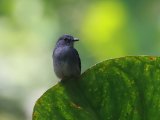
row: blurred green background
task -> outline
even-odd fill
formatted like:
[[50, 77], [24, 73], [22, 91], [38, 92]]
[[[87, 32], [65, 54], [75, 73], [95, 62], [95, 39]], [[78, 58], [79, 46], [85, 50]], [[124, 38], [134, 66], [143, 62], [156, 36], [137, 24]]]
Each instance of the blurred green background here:
[[117, 0], [79, 0], [81, 1], [73, 0], [0, 0], [0, 120], [31, 120], [32, 111], [35, 101], [50, 87], [57, 83], [58, 79], [53, 72], [51, 55], [56, 41], [60, 35], [67, 33], [79, 38], [80, 38], [80, 42], [75, 45], [80, 55], [82, 63], [82, 72], [96, 63], [106, 59], [129, 55], [160, 55], [160, 1], [158, 0]]

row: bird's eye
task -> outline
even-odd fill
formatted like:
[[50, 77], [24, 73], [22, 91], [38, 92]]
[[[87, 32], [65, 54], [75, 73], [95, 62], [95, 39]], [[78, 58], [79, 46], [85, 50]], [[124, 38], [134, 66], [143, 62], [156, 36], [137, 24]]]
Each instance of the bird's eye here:
[[67, 42], [69, 42], [69, 39], [67, 38], [63, 39]]
[[67, 38], [63, 39], [66, 41], [69, 39]]

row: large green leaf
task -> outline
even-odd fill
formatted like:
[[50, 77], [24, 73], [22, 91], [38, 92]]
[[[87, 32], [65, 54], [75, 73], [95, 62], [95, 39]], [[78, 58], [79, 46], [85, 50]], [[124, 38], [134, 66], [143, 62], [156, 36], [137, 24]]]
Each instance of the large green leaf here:
[[125, 57], [114, 59], [107, 60], [96, 65], [89, 69], [81, 75], [80, 79], [64, 80], [64, 82], [61, 82], [51, 88], [45, 93], [42, 96], [36, 103], [33, 113], [33, 120], [159, 120], [160, 118], [160, 57], [137, 56], [139, 57]]

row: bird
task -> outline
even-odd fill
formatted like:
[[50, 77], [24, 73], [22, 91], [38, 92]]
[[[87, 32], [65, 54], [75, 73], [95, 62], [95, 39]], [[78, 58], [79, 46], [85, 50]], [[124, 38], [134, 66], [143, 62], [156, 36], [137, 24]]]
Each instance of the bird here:
[[74, 37], [68, 34], [65, 34], [61, 36], [56, 43], [55, 47], [53, 51], [53, 56], [52, 54], [53, 61], [54, 71], [57, 77], [63, 80], [63, 79], [70, 78], [78, 78], [80, 76], [81, 72], [81, 62], [78, 52], [74, 47], [74, 43], [79, 40], [78, 38], [74, 38]]

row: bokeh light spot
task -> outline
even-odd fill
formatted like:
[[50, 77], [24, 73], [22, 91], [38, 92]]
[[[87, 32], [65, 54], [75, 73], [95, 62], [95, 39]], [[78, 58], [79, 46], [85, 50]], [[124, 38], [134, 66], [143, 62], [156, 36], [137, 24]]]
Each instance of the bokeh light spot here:
[[[96, 48], [96, 49], [94, 53], [96, 57], [97, 55], [99, 59], [104, 58], [105, 54], [106, 56], [105, 51], [109, 51], [114, 49], [112, 48], [113, 46], [115, 50], [116, 48], [114, 47], [118, 46], [117, 50], [119, 50], [115, 53], [113, 52], [112, 56], [116, 56], [122, 54], [123, 54], [123, 48], [120, 48], [122, 47], [118, 45], [114, 45], [113, 42], [116, 44], [116, 40], [113, 40], [116, 33], [119, 30], [124, 26], [127, 18], [127, 15], [125, 5], [120, 2], [110, 1], [106, 1], [108, 2], [100, 2], [98, 5], [97, 3], [93, 5], [89, 8], [87, 15], [86, 13], [86, 18], [85, 18], [82, 30], [82, 34], [84, 35], [85, 43], [88, 46], [92, 41], [92, 46], [90, 47]], [[113, 45], [110, 50], [106, 48], [110, 45]], [[103, 50], [104, 52], [102, 52]]]

